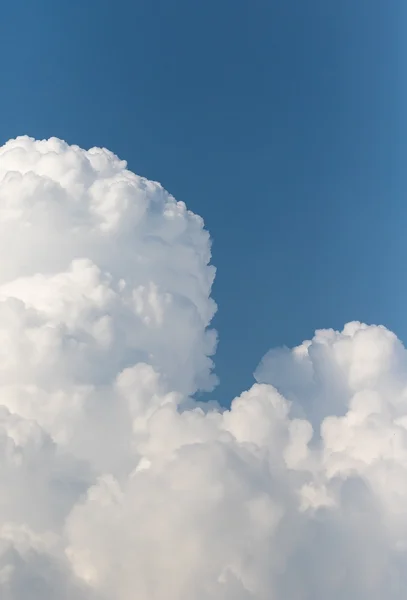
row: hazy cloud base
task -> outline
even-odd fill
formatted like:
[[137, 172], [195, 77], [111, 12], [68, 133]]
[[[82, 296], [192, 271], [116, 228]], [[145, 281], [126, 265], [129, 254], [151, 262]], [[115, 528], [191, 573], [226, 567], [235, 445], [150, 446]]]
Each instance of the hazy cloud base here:
[[210, 239], [200, 219], [158, 185], [126, 171], [126, 163], [102, 148], [85, 151], [56, 139], [38, 142], [23, 136], [0, 147], [0, 596], [2, 600], [374, 600], [400, 600], [405, 597], [407, 577], [407, 352], [395, 335], [384, 328], [350, 322], [341, 333], [325, 329], [295, 349], [273, 350], [263, 358], [256, 373], [257, 384], [234, 400], [230, 410], [195, 403], [191, 397], [197, 389], [213, 389], [212, 360], [217, 335], [208, 328], [216, 307], [210, 295], [215, 270], [210, 264]]

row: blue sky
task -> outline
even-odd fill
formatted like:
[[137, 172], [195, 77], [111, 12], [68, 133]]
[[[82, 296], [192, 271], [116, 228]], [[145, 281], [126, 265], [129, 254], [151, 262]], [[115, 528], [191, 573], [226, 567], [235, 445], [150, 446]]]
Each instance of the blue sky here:
[[406, 0], [283, 0], [188, 0], [72, 0], [68, 2], [18, 0], [3, 5], [0, 26], [1, 67], [0, 142], [24, 133], [39, 138], [55, 135], [84, 147], [104, 145], [126, 160], [133, 171], [161, 182], [178, 199], [203, 216], [213, 238], [213, 261], [219, 271], [213, 293], [220, 309], [214, 323], [221, 336], [215, 366], [222, 383], [215, 396], [229, 399], [249, 386], [258, 360], [272, 346], [297, 344], [321, 327], [341, 328], [346, 321], [357, 319], [386, 325], [407, 341], [405, 253], [406, 132], [404, 72]]

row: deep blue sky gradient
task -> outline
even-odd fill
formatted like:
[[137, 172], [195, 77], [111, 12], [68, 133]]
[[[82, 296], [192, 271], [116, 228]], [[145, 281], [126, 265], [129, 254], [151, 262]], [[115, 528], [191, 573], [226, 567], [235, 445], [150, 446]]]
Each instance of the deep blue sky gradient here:
[[23, 133], [42, 139], [53, 135], [85, 147], [104, 145], [129, 162], [131, 170], [161, 182], [175, 197], [203, 216], [213, 237], [213, 260], [219, 271], [213, 293], [220, 309], [215, 321], [221, 339], [215, 364], [222, 383], [214, 395], [225, 402], [251, 384], [253, 371], [262, 355], [272, 346], [297, 344], [321, 327], [341, 328], [345, 322], [356, 319], [387, 325], [407, 341], [406, 209], [406, 171], [407, 139], [405, 70], [407, 1], [401, 0], [33, 0], [2, 2], [0, 18], [0, 143]]

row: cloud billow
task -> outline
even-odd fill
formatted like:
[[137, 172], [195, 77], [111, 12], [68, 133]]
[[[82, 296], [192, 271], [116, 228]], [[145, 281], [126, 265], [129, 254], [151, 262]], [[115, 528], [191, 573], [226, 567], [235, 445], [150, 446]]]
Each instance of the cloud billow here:
[[216, 347], [216, 333], [209, 328], [216, 306], [210, 295], [215, 272], [211, 264], [210, 239], [202, 220], [157, 184], [130, 173], [125, 163], [103, 148], [86, 151], [54, 138], [41, 142], [22, 136], [0, 147], [0, 494], [0, 597], [5, 600], [350, 600], [401, 600], [405, 595], [407, 574], [407, 354], [399, 339], [384, 327], [349, 322], [342, 331], [322, 330], [296, 348], [269, 351], [254, 374], [258, 382], [225, 409], [213, 403], [195, 403], [192, 397], [197, 390], [211, 390], [216, 384], [212, 360]]

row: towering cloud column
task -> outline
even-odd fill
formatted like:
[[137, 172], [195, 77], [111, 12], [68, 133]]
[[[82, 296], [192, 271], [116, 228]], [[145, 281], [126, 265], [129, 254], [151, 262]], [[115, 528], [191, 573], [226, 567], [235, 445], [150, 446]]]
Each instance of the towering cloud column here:
[[155, 183], [132, 174], [116, 156], [104, 149], [83, 150], [55, 139], [39, 142], [23, 136], [0, 147], [0, 598], [6, 600], [370, 600], [404, 600], [407, 578], [407, 353], [396, 336], [384, 328], [351, 323], [341, 332], [325, 330], [296, 348], [269, 352], [256, 370], [257, 383], [225, 409], [215, 403], [199, 404], [192, 399], [197, 390], [212, 390], [216, 382], [211, 358], [216, 350], [216, 333], [208, 327], [217, 307], [210, 296], [215, 270], [210, 264], [210, 239], [202, 220]]

